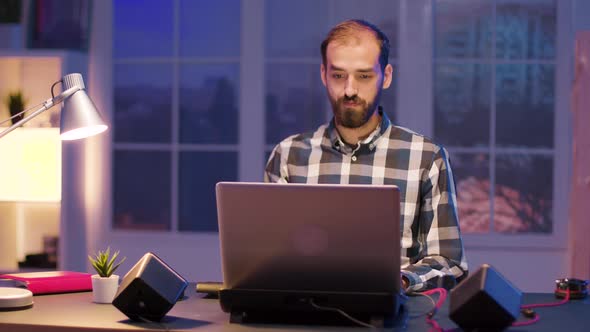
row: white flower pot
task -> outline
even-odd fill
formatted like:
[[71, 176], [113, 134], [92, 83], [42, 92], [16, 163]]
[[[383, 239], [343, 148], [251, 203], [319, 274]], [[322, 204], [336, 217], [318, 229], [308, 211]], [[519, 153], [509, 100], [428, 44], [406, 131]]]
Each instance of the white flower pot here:
[[98, 303], [106, 303], [111, 304], [116, 294], [118, 288], [119, 276], [117, 275], [112, 275], [107, 278], [101, 277], [97, 274], [91, 276], [92, 282], [93, 302]]

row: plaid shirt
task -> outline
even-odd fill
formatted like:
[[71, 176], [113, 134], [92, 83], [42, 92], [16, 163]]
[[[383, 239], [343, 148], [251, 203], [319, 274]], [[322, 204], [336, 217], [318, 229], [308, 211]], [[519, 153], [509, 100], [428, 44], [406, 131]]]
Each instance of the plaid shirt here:
[[460, 235], [455, 186], [447, 151], [430, 140], [405, 128], [392, 125], [386, 114], [380, 111], [382, 118], [380, 125], [371, 135], [354, 147], [343, 143], [334, 125], [334, 120], [320, 127], [314, 132], [290, 136], [278, 144], [271, 153], [264, 176], [265, 182], [352, 184], [392, 184], [399, 187], [401, 196], [401, 263], [402, 273], [409, 281], [408, 291], [420, 291], [436, 287], [450, 288], [467, 275], [468, 268]]

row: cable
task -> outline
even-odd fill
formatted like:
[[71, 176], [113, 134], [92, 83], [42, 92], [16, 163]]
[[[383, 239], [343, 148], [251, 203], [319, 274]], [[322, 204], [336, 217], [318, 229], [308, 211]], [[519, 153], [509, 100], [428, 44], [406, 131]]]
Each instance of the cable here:
[[61, 80], [54, 82], [51, 87], [51, 92], [52, 98], [56, 98], [55, 97], [53, 90], [56, 84], [57, 85], [58, 83], [62, 83], [63, 81], [63, 79], [62, 78]]
[[521, 311], [526, 317], [532, 316], [531, 320], [516, 322], [513, 323], [512, 326], [524, 326], [531, 325], [535, 323], [540, 320], [540, 316], [532, 310], [533, 308], [546, 307], [550, 307], [559, 306], [564, 304], [568, 302], [570, 298], [570, 291], [569, 287], [566, 291], [565, 296], [563, 300], [557, 302], [547, 303], [543, 303], [524, 305], [521, 306]]
[[363, 322], [351, 316], [342, 310], [337, 308], [321, 306], [316, 304], [313, 299], [309, 299], [309, 301], [310, 305], [319, 310], [336, 312], [355, 323], [361, 326], [366, 327], [373, 329], [377, 329], [377, 327], [371, 324]]
[[414, 296], [416, 295], [428, 298], [432, 304], [432, 307], [427, 311], [423, 313], [409, 316], [409, 319], [413, 319], [421, 317], [428, 314], [433, 311], [434, 311], [436, 307], [436, 303], [434, 299], [429, 295], [424, 294], [419, 292], [414, 292], [416, 293], [411, 293], [407, 295]]
[[446, 289], [442, 288], [437, 288], [423, 292], [422, 293], [423, 295], [428, 296], [436, 293], [439, 295], [437, 300], [432, 310], [426, 314], [426, 322], [431, 325], [434, 330], [438, 332], [442, 332], [443, 330], [436, 320], [433, 317], [443, 305], [447, 297], [448, 293]]

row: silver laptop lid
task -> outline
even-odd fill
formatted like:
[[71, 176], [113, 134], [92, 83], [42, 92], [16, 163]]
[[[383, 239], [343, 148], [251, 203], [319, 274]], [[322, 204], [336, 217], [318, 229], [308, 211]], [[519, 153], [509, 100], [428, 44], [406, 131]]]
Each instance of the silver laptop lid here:
[[389, 185], [356, 185], [294, 184], [221, 182], [216, 185], [217, 206], [224, 288], [365, 292], [385, 292], [398, 293], [400, 286], [400, 199], [398, 187]]

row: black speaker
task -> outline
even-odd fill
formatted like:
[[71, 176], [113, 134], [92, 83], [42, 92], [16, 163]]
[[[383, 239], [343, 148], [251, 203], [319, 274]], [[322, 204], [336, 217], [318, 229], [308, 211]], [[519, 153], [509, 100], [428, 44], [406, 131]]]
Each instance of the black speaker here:
[[458, 326], [467, 331], [479, 329], [488, 331], [503, 330], [514, 322], [519, 315], [521, 303], [522, 293], [490, 265], [484, 264], [473, 274], [463, 281], [450, 292], [450, 317]]
[[112, 304], [132, 320], [140, 321], [144, 320], [155, 321], [160, 321], [166, 314], [183, 295], [185, 290], [188, 285], [187, 281], [153, 253], [146, 253], [130, 270], [123, 278]]

